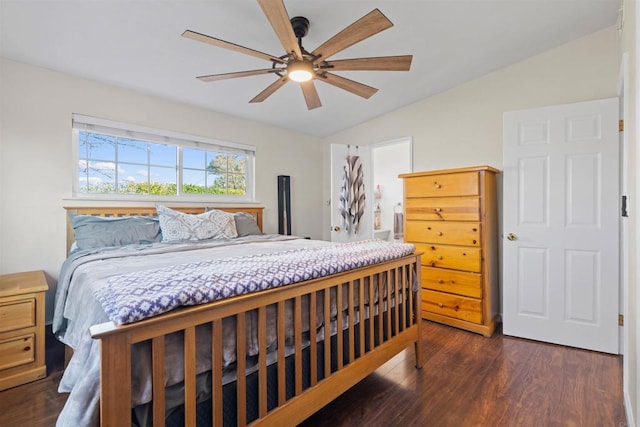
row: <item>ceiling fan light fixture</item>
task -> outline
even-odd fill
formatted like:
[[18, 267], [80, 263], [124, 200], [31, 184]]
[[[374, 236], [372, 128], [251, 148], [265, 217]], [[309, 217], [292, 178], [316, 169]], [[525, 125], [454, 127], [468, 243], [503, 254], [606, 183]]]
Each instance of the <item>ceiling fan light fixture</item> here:
[[295, 60], [290, 62], [287, 66], [287, 75], [289, 79], [298, 82], [305, 82], [311, 80], [313, 76], [313, 65], [311, 62]]

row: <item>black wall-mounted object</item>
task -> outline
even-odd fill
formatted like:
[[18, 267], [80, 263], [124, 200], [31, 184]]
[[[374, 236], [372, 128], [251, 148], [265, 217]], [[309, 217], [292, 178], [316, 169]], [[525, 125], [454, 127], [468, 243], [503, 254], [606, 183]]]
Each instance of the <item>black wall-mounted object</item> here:
[[282, 235], [291, 235], [291, 208], [290, 185], [290, 176], [284, 175], [278, 175], [278, 233]]

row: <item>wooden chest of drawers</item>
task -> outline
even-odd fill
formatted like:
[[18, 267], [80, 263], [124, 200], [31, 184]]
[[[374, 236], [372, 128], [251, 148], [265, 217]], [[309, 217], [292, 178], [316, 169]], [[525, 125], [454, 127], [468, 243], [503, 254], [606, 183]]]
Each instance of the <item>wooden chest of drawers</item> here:
[[421, 313], [424, 318], [469, 330], [487, 336], [491, 336], [500, 320], [498, 312], [498, 255], [496, 175], [500, 171], [487, 166], [412, 173], [399, 176], [404, 179], [405, 241], [415, 244], [417, 250], [423, 253], [421, 277], [422, 293]]
[[0, 275], [0, 390], [2, 390], [32, 381], [46, 376], [44, 334], [45, 312], [45, 292], [48, 288], [44, 273], [40, 271]]

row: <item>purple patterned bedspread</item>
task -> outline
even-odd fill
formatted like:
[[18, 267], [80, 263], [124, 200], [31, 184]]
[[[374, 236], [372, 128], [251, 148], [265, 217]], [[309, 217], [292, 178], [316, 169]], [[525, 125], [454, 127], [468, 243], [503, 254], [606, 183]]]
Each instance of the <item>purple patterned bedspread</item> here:
[[110, 279], [106, 286], [96, 291], [95, 295], [102, 305], [111, 320], [119, 324], [130, 323], [161, 314], [177, 307], [202, 304], [249, 293], [278, 287], [338, 273], [409, 255], [414, 252], [415, 247], [411, 244], [385, 242], [378, 240], [364, 241], [339, 244], [333, 246], [299, 249], [280, 252], [181, 264], [159, 269], [143, 271], [116, 276]]

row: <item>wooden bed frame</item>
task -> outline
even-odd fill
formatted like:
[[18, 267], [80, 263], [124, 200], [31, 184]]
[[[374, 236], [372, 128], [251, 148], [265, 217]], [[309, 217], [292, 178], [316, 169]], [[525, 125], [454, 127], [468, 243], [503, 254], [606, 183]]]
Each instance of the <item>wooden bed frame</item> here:
[[[223, 401], [222, 320], [235, 316], [237, 328], [237, 373], [245, 372], [245, 324], [247, 311], [256, 310], [258, 321], [258, 419], [250, 424], [293, 425], [298, 424], [374, 371], [397, 354], [413, 344], [418, 369], [423, 364], [420, 324], [420, 295], [403, 285], [402, 277], [420, 283], [420, 253], [335, 275], [306, 281], [301, 283], [197, 306], [178, 309], [153, 318], [121, 326], [110, 322], [90, 327], [92, 338], [101, 340], [101, 362], [100, 417], [102, 426], [131, 426], [131, 363], [132, 345], [150, 340], [152, 350], [153, 418], [154, 426], [165, 426], [165, 391], [164, 386], [165, 336], [182, 330], [184, 336], [184, 425], [196, 425], [196, 326], [211, 324], [212, 342], [211, 401], [213, 426], [223, 426]], [[355, 312], [364, 313], [366, 307], [371, 314], [388, 301], [405, 302], [387, 307], [385, 316], [379, 315], [366, 322], [344, 324], [343, 316], [336, 316], [337, 331], [345, 329], [346, 343], [342, 339], [328, 340], [321, 347], [316, 341], [316, 308], [321, 297], [324, 304], [324, 319], [330, 319], [330, 292], [333, 288], [337, 306], [347, 306], [348, 319], [354, 319]], [[276, 306], [277, 320], [277, 407], [267, 410], [267, 353], [266, 332], [267, 306]], [[294, 342], [295, 351], [293, 355], [295, 391], [293, 397], [287, 398], [285, 362], [285, 304], [288, 300], [293, 302]], [[155, 208], [67, 208], [70, 212], [95, 215], [109, 215], [154, 214]], [[310, 386], [303, 390], [303, 345], [302, 320], [304, 315], [310, 319], [308, 352], [309, 356]], [[246, 425], [246, 376], [238, 374], [237, 379], [237, 425]], [[241, 208], [223, 208], [230, 212], [244, 211], [254, 214], [261, 226], [262, 208]], [[386, 294], [375, 292], [376, 282], [386, 278]], [[309, 298], [309, 313], [302, 313], [302, 298]], [[324, 377], [318, 378], [318, 360], [324, 360]], [[181, 208], [185, 212], [200, 213], [204, 208]], [[368, 283], [368, 295], [378, 295], [366, 301], [364, 283]], [[337, 355], [337, 368], [331, 364], [331, 353]]]

